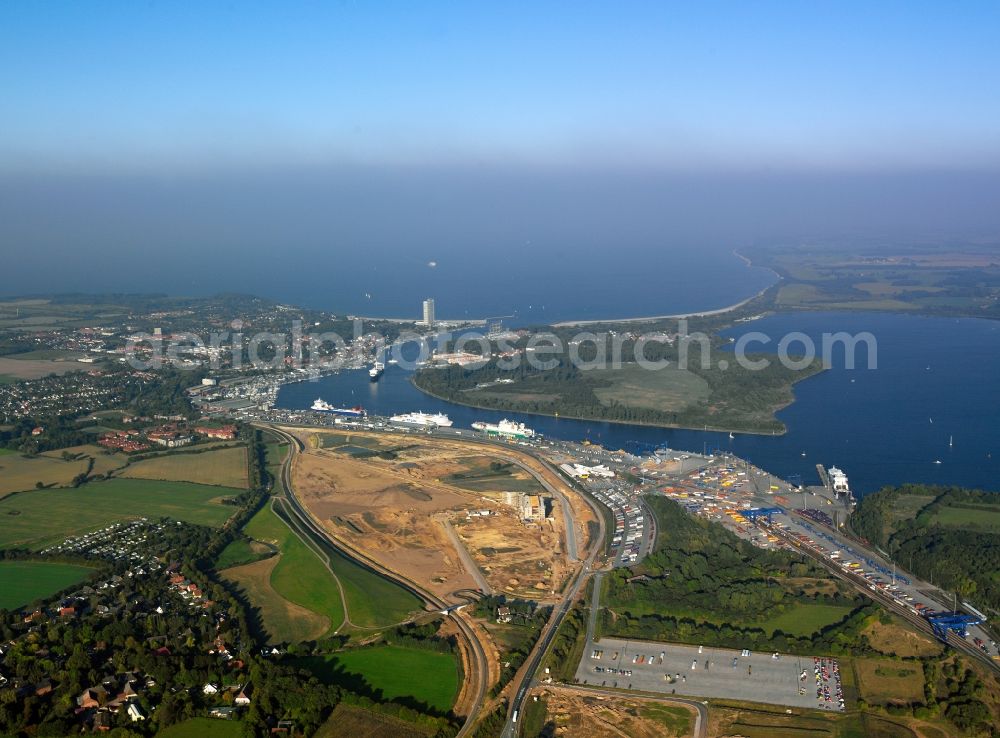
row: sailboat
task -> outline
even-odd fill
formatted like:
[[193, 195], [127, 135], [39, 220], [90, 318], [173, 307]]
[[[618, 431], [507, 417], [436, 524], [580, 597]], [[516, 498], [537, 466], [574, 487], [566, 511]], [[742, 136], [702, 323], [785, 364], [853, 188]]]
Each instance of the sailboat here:
[[949, 439], [949, 446], [950, 448], [953, 447], [953, 436], [950, 436]]
[[732, 440], [735, 438], [734, 434], [731, 432], [729, 432], [729, 439]]

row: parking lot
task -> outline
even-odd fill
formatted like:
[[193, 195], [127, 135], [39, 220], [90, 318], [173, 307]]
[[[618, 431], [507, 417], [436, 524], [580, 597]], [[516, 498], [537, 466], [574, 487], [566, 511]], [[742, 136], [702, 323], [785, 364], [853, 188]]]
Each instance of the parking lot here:
[[835, 659], [820, 659], [725, 649], [609, 638], [602, 638], [599, 643], [589, 642], [576, 675], [579, 683], [705, 698], [713, 697], [816, 709], [842, 711], [839, 667]]

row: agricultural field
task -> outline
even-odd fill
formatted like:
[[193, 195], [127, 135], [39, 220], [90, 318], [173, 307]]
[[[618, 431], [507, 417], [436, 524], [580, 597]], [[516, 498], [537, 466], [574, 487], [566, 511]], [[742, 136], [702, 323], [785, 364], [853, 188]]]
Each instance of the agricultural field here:
[[96, 364], [83, 364], [73, 360], [21, 359], [10, 356], [2, 356], [0, 360], [0, 374], [18, 380], [29, 380], [42, 378], [54, 374], [64, 374], [76, 371], [82, 371], [95, 368]]
[[884, 705], [895, 703], [910, 704], [922, 704], [924, 700], [924, 674], [920, 662], [906, 662], [890, 659], [859, 658], [854, 660], [854, 667], [858, 683], [859, 696], [869, 704]]
[[203, 717], [195, 717], [167, 727], [157, 733], [155, 738], [242, 738], [243, 734], [242, 722]]
[[813, 246], [771, 246], [753, 250], [749, 255], [754, 263], [774, 269], [784, 280], [776, 295], [775, 302], [779, 307], [792, 309], [917, 311], [927, 313], [995, 317], [997, 313], [996, 299], [1000, 292], [1000, 271], [995, 250], [987, 246], [971, 244], [949, 250], [927, 246], [916, 246], [904, 249], [886, 246], [853, 246], [824, 244]]
[[168, 517], [196, 524], [219, 527], [236, 511], [233, 506], [224, 504], [222, 500], [241, 491], [182, 482], [166, 482], [132, 479], [114, 479], [88, 483], [78, 488], [33, 490], [7, 496], [0, 501], [0, 547], [21, 546], [39, 549], [72, 535], [84, 533], [115, 521], [147, 517]]
[[382, 699], [406, 703], [407, 698], [418, 705], [425, 706], [439, 714], [446, 714], [454, 703], [459, 687], [459, 673], [456, 657], [450, 654], [391, 645], [356, 648], [323, 656], [308, 657], [298, 660], [301, 666], [308, 669], [324, 682], [345, 685], [358, 692], [359, 680], [371, 691], [380, 694]]
[[35, 489], [39, 481], [46, 487], [63, 487], [69, 485], [74, 477], [87, 471], [88, 463], [84, 457], [67, 462], [58, 456], [41, 455], [32, 457], [24, 456], [18, 452], [10, 452], [0, 456], [0, 498], [15, 492]]
[[340, 738], [345, 735], [354, 738], [425, 738], [432, 733], [430, 729], [426, 730], [417, 725], [389, 716], [341, 703], [335, 708], [326, 722], [316, 732], [314, 738]]
[[[537, 730], [529, 730], [530, 723], [549, 724], [555, 729], [554, 735], [564, 735], [583, 738], [620, 738], [624, 735], [634, 738], [681, 738], [692, 735], [694, 719], [694, 709], [678, 705], [670, 705], [655, 701], [632, 698], [623, 695], [610, 698], [570, 690], [543, 688], [537, 692], [540, 701], [527, 703], [524, 720], [526, 734], [538, 736]], [[537, 715], [533, 715], [530, 706], [541, 706]]]
[[94, 460], [94, 464], [91, 475], [104, 475], [114, 471], [126, 465], [127, 457], [123, 454], [110, 452], [103, 447], [93, 444], [87, 444], [80, 446], [70, 447], [53, 451], [45, 452], [39, 455], [47, 458], [62, 459], [64, 453], [79, 457], [85, 461], [88, 457]]
[[12, 610], [50, 596], [85, 579], [94, 572], [92, 568], [53, 562], [8, 560], [0, 562], [0, 610]]
[[852, 608], [847, 606], [818, 604], [799, 604], [792, 609], [764, 621], [759, 625], [766, 631], [772, 632], [779, 630], [789, 635], [808, 636], [822, 629], [828, 625], [839, 622], [850, 613]]
[[244, 446], [215, 449], [198, 453], [186, 452], [171, 454], [137, 461], [131, 464], [120, 473], [121, 477], [170, 481], [185, 481], [200, 484], [235, 488], [245, 490], [248, 486], [247, 450]]

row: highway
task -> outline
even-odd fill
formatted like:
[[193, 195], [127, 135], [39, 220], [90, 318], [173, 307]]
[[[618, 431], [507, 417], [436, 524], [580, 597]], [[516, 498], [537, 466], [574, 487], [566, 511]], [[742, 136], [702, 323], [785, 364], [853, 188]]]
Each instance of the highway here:
[[[288, 441], [290, 451], [286, 456], [281, 473], [286, 495], [287, 509], [309, 533], [371, 571], [390, 580], [408, 590], [434, 609], [445, 613], [449, 605], [410, 580], [386, 569], [361, 553], [346, 547], [327, 533], [312, 517], [295, 496], [292, 481], [291, 468], [295, 454], [304, 450], [297, 438], [273, 426], [260, 426]], [[470, 734], [479, 716], [489, 684], [489, 665], [486, 653], [474, 631], [458, 611], [451, 610], [448, 614], [458, 628], [462, 638], [466, 643], [470, 658], [473, 662], [473, 676], [476, 680], [476, 695], [473, 707], [465, 717], [465, 721], [457, 736], [464, 736]]]
[[[513, 690], [508, 709], [507, 721], [501, 734], [503, 738], [515, 738], [518, 728], [514, 717], [520, 714], [536, 673], [563, 619], [571, 608], [590, 572], [594, 562], [604, 545], [605, 537], [605, 525], [603, 516], [589, 496], [581, 493], [582, 497], [594, 511], [600, 527], [599, 533], [595, 538], [584, 562], [560, 602], [555, 608], [535, 646], [512, 686]], [[552, 465], [543, 459], [538, 460], [554, 471]]]

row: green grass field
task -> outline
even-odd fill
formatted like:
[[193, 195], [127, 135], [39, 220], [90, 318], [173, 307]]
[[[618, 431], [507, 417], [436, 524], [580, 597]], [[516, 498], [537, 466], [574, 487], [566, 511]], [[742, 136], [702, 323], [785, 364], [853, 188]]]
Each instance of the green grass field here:
[[[281, 560], [280, 555], [223, 570], [222, 575], [239, 586], [247, 599], [257, 610], [262, 624], [272, 642], [287, 642], [294, 643], [317, 640], [341, 623], [332, 623], [329, 617], [292, 602], [277, 591], [272, 584], [275, 567]], [[332, 598], [337, 593], [329, 591], [336, 585], [332, 580], [324, 584], [324, 589]]]
[[780, 630], [789, 635], [804, 636], [810, 635], [826, 626], [840, 621], [851, 611], [851, 607], [836, 605], [812, 604], [803, 604], [764, 621], [760, 626], [766, 630]]
[[459, 675], [455, 657], [447, 654], [395, 646], [376, 646], [368, 648], [358, 648], [335, 654], [301, 659], [299, 663], [310, 670], [325, 682], [348, 685], [356, 684], [359, 674], [367, 686], [389, 700], [408, 697], [441, 713], [446, 713], [451, 709], [459, 688]]
[[220, 554], [215, 565], [218, 570], [253, 562], [268, 556], [271, 548], [258, 542], [239, 539], [227, 545]]
[[167, 482], [132, 479], [113, 479], [86, 484], [78, 488], [33, 490], [12, 495], [0, 500], [0, 547], [16, 545], [41, 548], [72, 535], [89, 531], [115, 521], [145, 517], [168, 517], [192, 523], [216, 527], [221, 526], [237, 509], [221, 503], [221, 498], [240, 494], [239, 490], [177, 482]]
[[612, 386], [595, 389], [594, 393], [603, 405], [618, 403], [630, 407], [659, 410], [678, 411], [709, 397], [710, 389], [706, 380], [689, 371], [671, 366], [654, 371], [650, 371], [636, 364], [626, 364], [619, 369], [604, 369], [587, 372], [587, 376], [610, 381]]
[[16, 455], [18, 452], [14, 450], [0, 447], [0, 456], [11, 455]]
[[155, 738], [241, 738], [243, 734], [243, 727], [241, 722], [233, 720], [227, 720], [204, 717], [195, 717], [167, 727], [157, 733]]
[[92, 568], [67, 564], [36, 561], [0, 561], [0, 609], [12, 610], [50, 596], [88, 577], [93, 572]]
[[973, 528], [981, 530], [986, 529], [1000, 533], [1000, 506], [984, 506], [959, 507], [945, 506], [938, 508], [933, 515], [933, 522], [942, 525], [963, 528]]
[[330, 628], [339, 629], [345, 618], [337, 582], [316, 554], [299, 539], [266, 505], [244, 526], [244, 533], [252, 538], [275, 545], [280, 549], [280, 556], [269, 575], [269, 588], [252, 581], [257, 571], [228, 570], [225, 574], [243, 585], [255, 595], [254, 604], [261, 608], [265, 626], [275, 641], [296, 640], [315, 635], [312, 622], [305, 631], [295, 620], [294, 612], [274, 598], [286, 600], [326, 619]]

